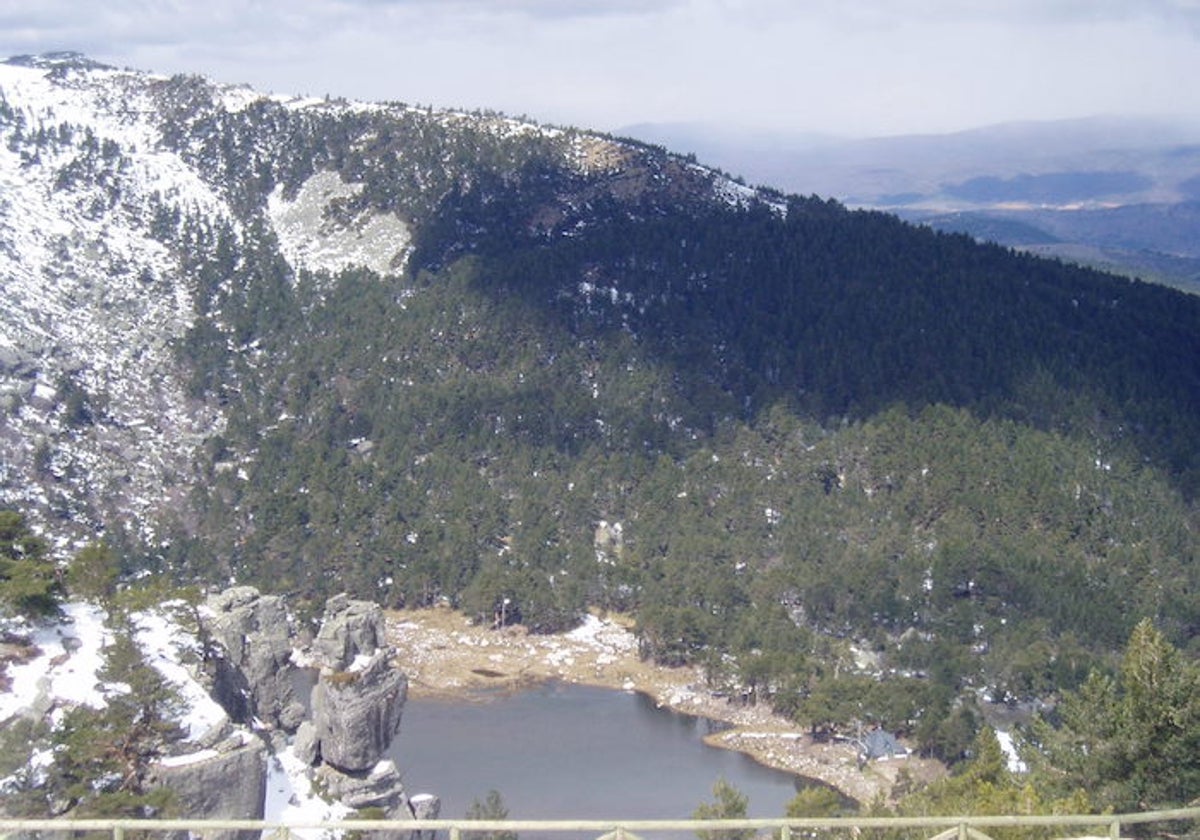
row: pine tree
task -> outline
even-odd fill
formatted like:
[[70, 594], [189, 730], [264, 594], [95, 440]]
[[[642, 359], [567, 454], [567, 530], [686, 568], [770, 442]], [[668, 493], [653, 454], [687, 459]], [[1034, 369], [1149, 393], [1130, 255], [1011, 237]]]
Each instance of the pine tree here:
[[[693, 813], [693, 819], [708, 820], [745, 819], [748, 812], [748, 797], [722, 777], [714, 783], [712, 790], [713, 800], [701, 803]], [[697, 830], [697, 835], [700, 840], [750, 840], [754, 835], [753, 829], [720, 829], [718, 830]]]
[[0, 604], [22, 615], [33, 616], [46, 615], [55, 611], [61, 588], [54, 564], [47, 558], [44, 542], [28, 528], [22, 515], [13, 511], [0, 511]]
[[[494, 821], [508, 820], [509, 812], [500, 793], [492, 788], [481, 802], [477, 797], [468, 808], [465, 815], [467, 820]], [[468, 832], [472, 840], [518, 840], [518, 833], [504, 830], [488, 830], [490, 831]]]
[[1038, 730], [1047, 747], [1048, 760], [1073, 783], [1089, 790], [1098, 805], [1120, 811], [1184, 806], [1200, 796], [1200, 666], [1184, 657], [1147, 618], [1137, 625], [1130, 636], [1119, 672], [1113, 677], [1094, 672], [1078, 691], [1065, 694], [1061, 708], [1062, 726], [1054, 731], [1044, 724]]
[[109, 545], [103, 542], [93, 542], [83, 548], [71, 562], [67, 570], [67, 585], [72, 595], [101, 602], [105, 601], [115, 593], [120, 570], [119, 558]]

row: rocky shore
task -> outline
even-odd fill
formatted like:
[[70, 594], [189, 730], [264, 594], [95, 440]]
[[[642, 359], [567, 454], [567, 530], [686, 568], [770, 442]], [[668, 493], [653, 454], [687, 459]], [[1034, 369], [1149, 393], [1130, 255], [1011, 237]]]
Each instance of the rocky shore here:
[[889, 798], [902, 769], [918, 781], [934, 778], [944, 771], [939, 763], [913, 757], [869, 763], [860, 769], [855, 747], [843, 742], [817, 743], [790, 721], [764, 707], [731, 702], [708, 691], [699, 670], [692, 668], [666, 668], [641, 661], [628, 622], [619, 617], [591, 617], [579, 628], [568, 633], [547, 636], [531, 635], [519, 627], [500, 630], [470, 624], [465, 617], [446, 608], [414, 611], [394, 611], [387, 614], [388, 641], [396, 650], [396, 663], [408, 676], [411, 695], [468, 697], [484, 689], [519, 688], [523, 684], [551, 679], [645, 693], [661, 705], [680, 712], [726, 722], [731, 727], [708, 737], [710, 745], [742, 751], [766, 765], [819, 780], [863, 804]]

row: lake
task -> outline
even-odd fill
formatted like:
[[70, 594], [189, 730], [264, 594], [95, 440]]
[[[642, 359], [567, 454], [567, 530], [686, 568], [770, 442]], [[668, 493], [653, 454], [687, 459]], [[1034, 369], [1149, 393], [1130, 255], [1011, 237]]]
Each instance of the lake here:
[[809, 780], [763, 766], [740, 753], [707, 746], [701, 738], [723, 725], [658, 707], [642, 694], [553, 682], [516, 692], [499, 692], [467, 700], [409, 699], [404, 710], [400, 733], [389, 753], [402, 772], [407, 793], [429, 792], [441, 796], [441, 818], [462, 818], [473, 801], [483, 801], [490, 789], [500, 793], [512, 819], [688, 819], [702, 801], [710, 801], [713, 784], [722, 777], [748, 797], [749, 817], [782, 817], [787, 803]]

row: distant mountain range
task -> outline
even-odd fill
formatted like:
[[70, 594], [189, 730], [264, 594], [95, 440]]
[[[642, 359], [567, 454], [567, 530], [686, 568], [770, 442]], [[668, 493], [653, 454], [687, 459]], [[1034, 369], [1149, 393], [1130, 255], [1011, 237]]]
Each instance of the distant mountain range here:
[[907, 219], [1044, 254], [1200, 291], [1200, 121], [1117, 118], [1093, 118], [1064, 121], [1004, 124], [951, 134], [900, 136], [854, 140], [825, 136], [741, 132], [699, 124], [645, 124], [626, 127], [622, 133], [682, 151], [693, 151], [699, 159], [758, 184], [768, 184], [790, 192], [831, 196], [850, 205], [890, 210]]

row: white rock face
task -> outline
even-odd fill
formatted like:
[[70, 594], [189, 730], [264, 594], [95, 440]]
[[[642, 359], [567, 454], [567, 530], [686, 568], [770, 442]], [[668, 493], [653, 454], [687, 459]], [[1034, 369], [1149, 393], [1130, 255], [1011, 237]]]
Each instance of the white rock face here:
[[277, 188], [269, 197], [268, 212], [285, 258], [295, 270], [336, 272], [357, 267], [367, 268], [381, 276], [402, 271], [410, 249], [411, 235], [407, 226], [394, 214], [383, 214], [371, 211], [351, 211], [351, 200], [363, 191], [363, 184], [347, 184], [337, 172], [317, 172], [304, 183], [293, 200], [284, 199], [282, 188]]

